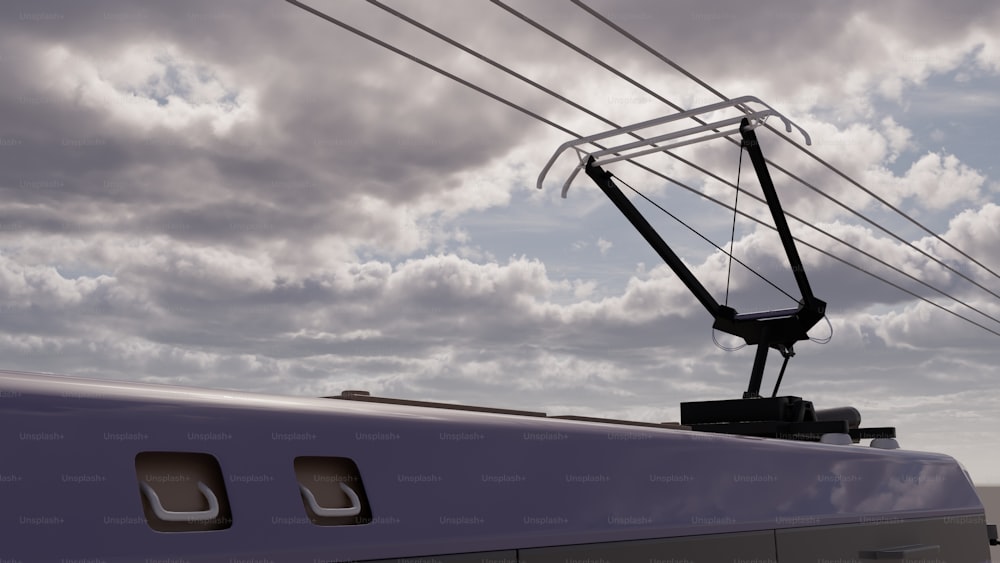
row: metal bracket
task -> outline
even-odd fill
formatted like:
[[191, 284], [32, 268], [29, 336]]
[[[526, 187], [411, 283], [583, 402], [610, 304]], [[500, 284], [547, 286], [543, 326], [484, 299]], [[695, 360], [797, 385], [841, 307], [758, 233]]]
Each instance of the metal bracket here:
[[[750, 130], [759, 127], [770, 115], [780, 119], [789, 133], [794, 129], [801, 133], [807, 145], [811, 145], [811, 138], [805, 130], [754, 96], [743, 96], [727, 101], [721, 102], [611, 130], [564, 143], [555, 152], [543, 168], [537, 180], [537, 188], [542, 189], [544, 179], [555, 162], [565, 151], [572, 149], [576, 152], [579, 162], [563, 185], [561, 196], [566, 198], [570, 186], [580, 170], [585, 169], [591, 157], [594, 167], [719, 138], [739, 134], [747, 128], [739, 126], [743, 119], [748, 119]], [[741, 115], [659, 135], [591, 152], [584, 150], [580, 147], [606, 139], [711, 113], [726, 109], [738, 109]], [[763, 105], [763, 109], [753, 110], [748, 104]]]
[[[765, 365], [770, 347], [779, 350], [786, 359], [791, 356], [794, 343], [808, 338], [807, 331], [825, 315], [826, 303], [814, 296], [797, 251], [754, 130], [769, 116], [778, 116], [790, 133], [793, 127], [801, 132], [807, 143], [812, 142], [806, 132], [769, 106], [751, 95], [738, 98], [589, 136], [560, 145], [538, 177], [538, 188], [542, 187], [545, 176], [558, 157], [566, 150], [573, 149], [581, 160], [563, 186], [563, 198], [581, 168], [595, 182], [706, 309], [714, 319], [713, 328], [743, 338], [746, 343], [758, 346], [745, 398], [758, 398]], [[740, 134], [740, 146], [749, 154], [797, 284], [802, 296], [797, 308], [741, 314], [717, 301], [621, 191], [601, 165], [734, 134]], [[699, 119], [700, 125], [606, 148], [596, 144], [600, 140], [725, 109], [737, 109], [741, 115], [708, 123]], [[596, 152], [587, 153], [579, 146], [591, 142], [600, 148]], [[757, 104], [765, 108], [755, 111], [747, 104]]]

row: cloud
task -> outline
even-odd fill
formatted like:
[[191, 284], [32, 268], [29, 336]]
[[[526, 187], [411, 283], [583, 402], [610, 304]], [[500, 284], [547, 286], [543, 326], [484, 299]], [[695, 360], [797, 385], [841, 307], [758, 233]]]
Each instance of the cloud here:
[[919, 197], [917, 204], [930, 209], [941, 209], [958, 202], [973, 202], [978, 199], [985, 180], [983, 175], [961, 163], [955, 155], [944, 155], [928, 153], [915, 162], [901, 179], [896, 180], [899, 187], [896, 191], [896, 198]]
[[613, 243], [602, 238], [598, 238], [597, 245], [601, 254], [606, 255], [610, 250], [613, 246]]
[[[676, 418], [678, 401], [740, 396], [754, 351], [721, 352], [711, 345], [711, 320], [666, 266], [636, 267], [653, 255], [584, 177], [563, 201], [554, 187], [568, 174], [571, 158], [559, 161], [544, 192], [532, 187], [543, 162], [569, 136], [283, 3], [262, 0], [212, 5], [183, 0], [165, 3], [58, 1], [8, 6], [9, 14], [49, 14], [0, 20], [0, 115], [0, 295], [5, 299], [0, 348], [12, 368], [318, 395], [359, 387], [383, 394], [655, 420]], [[998, 221], [993, 172], [966, 162], [960, 145], [928, 146], [923, 126], [952, 131], [916, 93], [934, 79], [963, 72], [970, 84], [997, 73], [999, 10], [992, 2], [811, 4], [592, 0], [591, 5], [729, 95], [757, 94], [810, 131], [816, 153], [994, 268]], [[803, 341], [785, 385], [827, 401], [853, 400], [873, 388], [883, 400], [869, 405], [877, 417], [905, 416], [949, 384], [981, 392], [989, 382], [955, 377], [992, 370], [992, 336], [811, 250], [801, 250], [817, 296], [829, 301], [834, 338], [826, 347]], [[622, 124], [661, 116], [670, 109], [491, 4], [402, 2], [392, 5]], [[370, 6], [327, 2], [319, 7], [580, 133], [604, 131], [612, 126], [560, 103]], [[745, 311], [795, 304], [794, 284], [775, 233], [738, 221], [735, 254], [793, 295], [792, 301], [738, 266], [728, 279], [728, 258], [699, 241], [669, 238], [711, 292]], [[772, 174], [786, 210], [993, 314], [995, 299], [779, 172]], [[686, 108], [715, 98], [569, 4], [511, 3]], [[895, 225], [887, 212], [856, 188], [762, 129], [765, 154], [848, 207]], [[620, 164], [614, 170], [728, 247], [732, 217], [659, 179]], [[655, 155], [649, 166], [728, 202], [733, 188], [679, 162]], [[678, 152], [734, 183], [739, 152], [722, 141]], [[794, 234], [935, 300], [940, 297], [794, 222]], [[915, 228], [902, 237], [991, 288], [995, 278]], [[741, 197], [740, 209], [770, 222], [766, 208]], [[745, 161], [740, 187], [757, 194], [756, 181]], [[959, 104], [984, 108], [988, 99], [971, 96]], [[963, 397], [943, 395], [952, 408]]]
[[912, 132], [904, 127], [900, 126], [891, 116], [884, 118], [881, 123], [885, 135], [888, 139], [892, 152], [886, 160], [890, 162], [895, 161], [899, 154], [914, 147], [912, 139]]
[[[977, 257], [989, 267], [995, 269], [1000, 268], [1000, 262], [993, 251], [993, 241], [997, 240], [1000, 235], [1000, 207], [995, 203], [991, 202], [974, 209], [965, 209], [950, 219], [947, 229], [941, 237], [972, 255]], [[937, 241], [930, 241], [941, 255], [958, 258], [953, 250], [947, 249]], [[984, 274], [978, 270], [979, 275]]]
[[112, 119], [123, 120], [123, 127], [136, 128], [148, 133], [151, 128], [160, 127], [175, 130], [187, 129], [201, 122], [208, 124], [215, 135], [226, 135], [236, 124], [257, 119], [256, 93], [252, 90], [242, 91], [229, 85], [212, 67], [185, 58], [176, 46], [140, 44], [126, 47], [117, 59], [100, 61], [99, 67], [86, 57], [78, 56], [62, 45], [52, 46], [43, 55], [43, 73], [59, 80], [56, 89], [59, 94], [87, 108], [108, 114]]

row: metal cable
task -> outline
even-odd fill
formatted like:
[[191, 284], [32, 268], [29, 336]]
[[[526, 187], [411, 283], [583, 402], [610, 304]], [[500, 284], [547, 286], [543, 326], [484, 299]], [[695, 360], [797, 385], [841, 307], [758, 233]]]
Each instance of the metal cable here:
[[[765, 123], [765, 127], [778, 135], [817, 162], [855, 186], [871, 197], [945, 245], [999, 279], [1000, 275], [974, 258], [952, 244], [941, 236], [867, 188], [825, 160], [804, 147], [795, 140], [788, 137], [772, 126]], [[569, 0], [573, 3], [609, 27], [698, 84], [724, 101], [729, 101], [729, 98], [652, 47], [588, 6], [581, 0]], [[937, 262], [959, 276], [999, 299], [1000, 295], [987, 288], [955, 269], [945, 264], [939, 259], [929, 254], [889, 232], [886, 232], [925, 256]], [[872, 221], [837, 202], [843, 207], [863, 219], [883, 229]], [[812, 185], [796, 177], [799, 182], [829, 198]]]
[[598, 12], [588, 6], [580, 0], [569, 0], [573, 3], [603, 23], [631, 40], [685, 76], [720, 98], [724, 101], [729, 101], [729, 98], [699, 78], [646, 44]]
[[[578, 110], [615, 128], [620, 128], [621, 125], [519, 73], [500, 63], [430, 27], [382, 3], [378, 0], [366, 0], [371, 4], [381, 9], [462, 51], [484, 62]], [[726, 251], [678, 218], [626, 183], [622, 179], [622, 183], [646, 200], [666, 213], [676, 221], [690, 230], [717, 249], [730, 257], [730, 268], [733, 258], [732, 253]], [[796, 298], [741, 261], [736, 261], [795, 302]], [[628, 132], [630, 136], [639, 140], [646, 139], [635, 132]], [[699, 191], [693, 190], [696, 194], [701, 195]], [[727, 285], [727, 304], [728, 302], [728, 283]], [[736, 216], [734, 211], [734, 229]], [[740, 160], [742, 162], [742, 146]], [[663, 151], [671, 155], [671, 151]]]
[[[942, 260], [921, 249], [885, 227], [822, 191], [812, 184], [769, 159], [765, 159], [770, 166], [779, 171], [866, 222], [911, 249], [1000, 300], [1000, 295], [981, 284]], [[684, 111], [684, 109], [621, 72], [531, 18], [498, 0], [490, 1], [558, 42], [678, 111]], [[898, 269], [884, 262], [801, 219], [786, 211], [786, 215], [868, 256], [914, 280], [1000, 324], [1000, 320]], [[597, 15], [598, 18], [646, 49], [671, 66], [676, 68], [680, 66], [667, 58], [602, 16]], [[728, 185], [732, 184], [679, 156], [669, 151], [663, 151], [668, 155], [722, 181]], [[685, 70], [680, 71], [724, 100], [728, 98], [693, 75]], [[765, 122], [764, 126], [775, 132], [785, 140], [795, 145], [801, 150], [806, 150]], [[595, 14], [579, 0], [569, 0], [579, 6]], [[703, 126], [706, 122], [696, 117], [691, 118]], [[725, 137], [730, 143], [739, 144], [736, 140]], [[759, 201], [764, 202], [760, 198], [747, 194]]]
[[284, 0], [324, 20], [363, 38], [380, 46], [463, 85], [507, 106], [570, 135], [580, 139], [580, 135], [547, 119], [539, 114], [503, 98], [479, 86], [457, 76], [420, 58], [360, 30], [344, 22], [311, 7], [297, 0]]
[[735, 241], [735, 232], [737, 219], [737, 215], [735, 211], [738, 207], [738, 202], [740, 191], [740, 182], [743, 154], [743, 147], [741, 147], [739, 154], [739, 161], [737, 169], [736, 194], [733, 206], [734, 210], [731, 230], [729, 260], [727, 271], [727, 280], [724, 305], [728, 305], [728, 301], [731, 277], [732, 263]]
[[[722, 253], [728, 255], [731, 261], [735, 261], [746, 268], [752, 273], [775, 289], [796, 302], [796, 298], [742, 261], [734, 257], [731, 252], [727, 252], [708, 238], [675, 215], [632, 186], [616, 175], [612, 174], [613, 177], [616, 178], [624, 185], [648, 203], [670, 217]], [[727, 299], [728, 297], [728, 280], [727, 282]], [[734, 221], [736, 212], [734, 207]]]
[[[320, 18], [359, 36], [480, 93], [554, 128], [577, 138], [582, 136], [543, 117], [538, 114], [421, 59], [392, 45], [296, 0], [284, 0]], [[861, 267], [803, 240], [796, 238], [796, 241], [849, 267], [853, 268], [956, 317], [995, 335], [1000, 337], [1000, 332], [995, 331], [976, 322]], [[650, 173], [695, 193], [723, 207], [732, 209], [723, 202], [699, 192], [681, 182], [631, 159], [625, 160]], [[744, 212], [734, 210], [734, 212], [774, 231], [774, 227]], [[500, 5], [499, 0], [490, 0]], [[592, 143], [602, 149], [600, 145]]]

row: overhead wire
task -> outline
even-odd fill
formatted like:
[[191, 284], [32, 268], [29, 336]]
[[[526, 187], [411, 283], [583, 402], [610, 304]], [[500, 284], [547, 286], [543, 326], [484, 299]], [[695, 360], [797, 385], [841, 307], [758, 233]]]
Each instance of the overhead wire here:
[[735, 195], [733, 207], [734, 207], [733, 219], [731, 229], [729, 259], [727, 270], [727, 280], [724, 305], [728, 305], [728, 302], [732, 272], [732, 259], [735, 245], [736, 231], [737, 215], [735, 211], [738, 207], [739, 196], [740, 192], [740, 180], [742, 167], [743, 149], [741, 146], [739, 156], [739, 160], [737, 168], [737, 177]]
[[[836, 199], [808, 183], [800, 182], [816, 193], [834, 203], [843, 209], [867, 222], [924, 257], [929, 259], [994, 297], [1000, 300], [1000, 294], [972, 278], [966, 274], [900, 236]], [[869, 190], [813, 153], [798, 145], [795, 140], [788, 137], [778, 130], [765, 124], [765, 128], [769, 129], [784, 140], [823, 164], [893, 210], [902, 215], [909, 221], [917, 224], [924, 230], [930, 232], [926, 227], [873, 193]], [[956, 248], [959, 253], [964, 255], [973, 262], [980, 265], [990, 273], [996, 275], [993, 271], [986, 267]], [[951, 244], [936, 234], [932, 233], [933, 237], [950, 247], [954, 248]], [[790, 177], [798, 179], [795, 175], [789, 173]]]
[[631, 40], [694, 82], [715, 95], [719, 97], [724, 101], [729, 101], [729, 98], [681, 66], [649, 46], [622, 28], [606, 17], [590, 7], [580, 0], [569, 0], [573, 3], [603, 23]]
[[[682, 107], [666, 98], [595, 56], [523, 13], [513, 8], [501, 0], [489, 0], [494, 4], [556, 41], [677, 111], [685, 111]], [[772, 167], [873, 226], [899, 242], [1000, 300], [1000, 295], [938, 258], [932, 255], [866, 216], [826, 193], [814, 185], [769, 159], [765, 159]], [[730, 99], [699, 78], [592, 9], [580, 0], [569, 0], [620, 33], [631, 39], [669, 65], [725, 101]], [[999, 319], [893, 266], [792, 214], [785, 212], [787, 216], [873, 259], [915, 281], [995, 322], [1000, 323]], [[726, 181], [670, 151], [662, 151], [667, 155], [716, 178], [733, 187], [732, 183]], [[801, 150], [806, 150], [765, 122], [764, 126], [777, 133], [785, 140], [793, 143]], [[707, 123], [695, 116], [693, 120], [702, 125]], [[762, 198], [747, 194], [762, 203], [766, 203]], [[739, 144], [735, 139], [725, 138], [732, 143]]]
[[[954, 267], [924, 250], [856, 210], [851, 208], [804, 179], [768, 158], [764, 159], [773, 168], [779, 171], [854, 215], [921, 255], [969, 282], [998, 299], [1000, 295], [970, 277]], [[542, 24], [506, 4], [501, 0], [491, 0], [491, 2], [565, 46], [677, 111], [685, 111], [682, 107], [664, 97], [554, 32]], [[608, 22], [611, 26], [633, 40], [671, 66], [677, 68], [677, 64], [639, 40], [603, 16], [598, 15], [602, 22]], [[686, 70], [681, 70], [684, 74], [724, 100], [729, 100], [726, 96], [705, 83]], [[707, 123], [696, 116], [692, 120], [703, 125]], [[579, 6], [587, 6], [578, 0], [570, 0]], [[774, 128], [765, 123], [765, 127], [777, 132]], [[738, 144], [736, 140], [727, 138], [731, 143]], [[597, 14], [587, 7], [588, 13]], [[787, 141], [791, 140], [779, 133]], [[982, 316], [990, 316], [978, 311]], [[667, 155], [677, 158], [673, 153]]]
[[[869, 189], [856, 180], [769, 124], [765, 123], [764, 126], [824, 167], [836, 174], [923, 231], [1000, 280], [999, 274], [945, 239], [937, 233]], [[569, 0], [574, 4], [592, 16], [666, 64], [724, 101], [729, 101], [730, 98], [654, 48], [591, 7], [581, 0]], [[866, 217], [831, 197], [809, 183], [790, 174], [789, 175], [814, 191], [836, 203], [860, 218], [878, 227], [885, 232], [924, 256], [933, 260], [967, 281], [1000, 300], [1000, 295], [945, 263], [878, 225]], [[785, 170], [778, 168], [787, 174]]]
[[426, 68], [442, 75], [490, 98], [570, 135], [579, 138], [580, 135], [547, 119], [539, 114], [512, 102], [442, 68], [432, 64], [393, 45], [377, 38], [357, 28], [297, 0], [284, 0], [287, 2], [345, 30], [376, 44]]
[[[731, 252], [728, 253], [717, 244], [682, 220], [674, 214], [626, 182], [619, 176], [612, 174], [613, 177], [617, 179], [630, 190], [657, 209], [670, 217], [709, 244], [724, 254], [728, 254], [730, 259], [744, 266], [775, 289], [791, 299], [795, 302], [795, 297], [762, 275], [758, 273], [737, 258], [734, 257]], [[734, 207], [734, 218], [736, 212]]]
[[[574, 137], [582, 139], [582, 135], [543, 117], [539, 114], [495, 94], [473, 83], [398, 48], [387, 42], [378, 39], [342, 21], [297, 0], [286, 0], [286, 1], [344, 29], [457, 82]], [[547, 88], [463, 46], [462, 50], [512, 74], [554, 96], [566, 103], [616, 127], [621, 127], [612, 122]], [[372, 4], [385, 10], [456, 46], [459, 45], [442, 34], [435, 32], [397, 11], [375, 0], [367, 0]], [[625, 160], [663, 179], [685, 187], [691, 191], [699, 193], [674, 179], [637, 162], [632, 159]], [[777, 288], [772, 282], [744, 262], [737, 260], [737, 262], [768, 283]], [[599, 143], [590, 143], [602, 150], [607, 148]], [[793, 299], [786, 291], [778, 289]], [[640, 135], [636, 137], [644, 140]]]
[[[436, 30], [399, 11], [392, 8], [377, 0], [367, 0], [367, 2], [385, 11], [411, 25], [503, 72], [592, 117], [597, 119], [614, 128], [621, 128], [621, 125], [529, 78]], [[727, 252], [696, 230], [671, 213], [660, 206], [631, 186], [625, 184], [633, 191], [710, 244], [717, 249], [730, 257], [730, 266], [733, 258], [731, 251]], [[742, 261], [736, 261], [764, 281], [794, 301], [794, 297]], [[633, 132], [627, 134], [639, 140], [644, 141], [645, 137]], [[697, 190], [691, 190], [695, 193], [700, 194]], [[672, 181], [669, 177], [660, 176]], [[657, 146], [654, 142], [651, 146]], [[664, 151], [671, 155], [670, 151]]]
[[[929, 283], [889, 262], [806, 220], [791, 212], [784, 210], [786, 216], [844, 246], [932, 291], [965, 307], [992, 321], [1000, 323], [1000, 319], [965, 301]], [[739, 186], [711, 171], [706, 169], [675, 154], [668, 153], [674, 158], [692, 167], [719, 182], [730, 187], [738, 190]], [[728, 210], [736, 212], [735, 207], [709, 196], [705, 193], [679, 182], [674, 181], [674, 184]], [[755, 194], [748, 192], [742, 192], [748, 197], [766, 206], [766, 200]], [[885, 283], [885, 279], [869, 271], [861, 269], [869, 276]], [[774, 226], [758, 220], [757, 223], [774, 230]], [[801, 238], [792, 236], [799, 244], [807, 244]], [[743, 217], [752, 217], [744, 212], [737, 212]]]
[[[1000, 279], [1000, 275], [996, 272], [954, 245], [934, 231], [904, 212], [845, 173], [817, 155], [798, 144], [794, 139], [790, 139], [781, 132], [766, 124], [766, 127], [787, 141], [791, 142], [796, 148], [861, 190], [865, 193], [921, 229], [937, 240], [958, 253], [998, 279]], [[999, 297], [996, 293], [988, 290], [993, 295]]]
[[[371, 4], [448, 44], [578, 110], [615, 128], [620, 128], [621, 125], [537, 82], [456, 40], [377, 0], [366, 0]], [[999, 319], [934, 287], [890, 264], [867, 253], [861, 253], [904, 275], [996, 322], [1000, 323]], [[739, 186], [723, 180], [702, 167], [670, 151], [663, 151], [668, 155], [735, 188], [739, 194]], [[793, 215], [787, 214], [792, 218], [829, 237], [857, 251], [862, 252], [858, 248], [820, 228]], [[675, 67], [687, 76], [719, 96], [723, 95], [668, 59], [664, 58], [670, 65]], [[772, 285], [770, 281], [740, 261], [743, 266]], [[646, 140], [635, 132], [628, 132], [631, 137], [641, 140]], [[732, 259], [732, 251], [728, 252], [711, 243]], [[589, 59], [598, 61], [602, 67], [607, 64], [587, 54]], [[766, 204], [759, 196], [752, 196], [759, 202]], [[562, 44], [571, 45], [568, 41], [558, 38]], [[695, 194], [702, 195], [700, 191], [687, 188]], [[779, 289], [783, 294], [789, 295], [786, 291]], [[556, 34], [547, 34], [557, 39]], [[513, 10], [503, 4], [508, 11]], [[728, 301], [728, 283], [727, 285], [727, 303]], [[734, 222], [736, 217], [734, 206]], [[518, 18], [523, 20], [527, 16]]]
[[[959, 319], [967, 322], [996, 336], [1000, 336], [1000, 332], [989, 328], [910, 290], [888, 280], [862, 267], [804, 240], [793, 237], [798, 243], [878, 280]], [[622, 182], [639, 196], [676, 220], [686, 227], [690, 228], [668, 211], [634, 188]], [[733, 212], [772, 230], [777, 230], [774, 226], [758, 218], [732, 207]], [[740, 260], [733, 256], [734, 260], [744, 266], [781, 292], [790, 297], [788, 293], [748, 267]], [[898, 269], [901, 274], [936, 291], [943, 293], [942, 291]], [[861, 253], [894, 269], [896, 268], [861, 250], [857, 249]], [[704, 196], [723, 207], [728, 207], [725, 203], [710, 197]], [[830, 339], [815, 339], [809, 339], [819, 343], [826, 343]], [[702, 236], [708, 242], [723, 252], [721, 248]], [[950, 297], [959, 303], [965, 304], [956, 298]], [[726, 348], [716, 341], [716, 345], [722, 348]], [[991, 316], [980, 313], [992, 319], [997, 320]], [[853, 246], [843, 241], [846, 246]], [[732, 350], [743, 348], [740, 346]], [[620, 180], [619, 176], [614, 176]]]
[[[376, 44], [424, 67], [440, 74], [524, 114], [574, 137], [581, 139], [581, 135], [538, 114], [487, 90], [403, 50], [297, 0], [285, 0], [289, 3], [324, 20]], [[795, 239], [800, 243], [852, 268], [869, 275], [928, 304], [995, 335], [1000, 336], [1000, 333], [909, 290], [859, 266], [801, 239]], [[721, 206], [733, 209], [723, 202], [699, 192], [680, 182], [631, 159], [625, 160], [644, 170], [694, 192]], [[766, 227], [774, 229], [774, 227], [747, 213], [734, 210], [738, 214]], [[502, 4], [499, 0], [490, 0], [495, 3]], [[598, 143], [592, 143], [602, 149]]]

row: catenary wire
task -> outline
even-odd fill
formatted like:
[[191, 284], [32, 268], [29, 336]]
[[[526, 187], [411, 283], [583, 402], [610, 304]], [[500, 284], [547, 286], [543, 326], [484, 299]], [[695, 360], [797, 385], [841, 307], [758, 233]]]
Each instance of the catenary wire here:
[[[320, 18], [359, 36], [476, 91], [572, 136], [580, 138], [580, 135], [539, 115], [508, 100], [421, 59], [392, 45], [296, 0], [285, 0], [290, 3]], [[847, 266], [873, 277], [917, 299], [995, 335], [1000, 337], [1000, 333], [899, 285], [810, 243], [799, 239], [795, 239], [800, 243]], [[627, 160], [642, 169], [687, 189], [694, 190], [678, 181], [633, 160]], [[742, 216], [773, 230], [774, 227], [744, 212], [736, 211]], [[703, 194], [705, 198], [721, 206], [729, 208], [725, 203]]]
[[547, 119], [539, 114], [512, 102], [454, 74], [447, 71], [380, 39], [297, 0], [284, 0], [326, 21], [395, 53], [407, 59], [444, 76], [507, 106], [579, 139], [580, 135]]
[[[1000, 280], [1000, 275], [957, 247], [929, 228], [873, 192], [845, 173], [772, 126], [765, 123], [765, 127], [775, 133], [821, 165], [833, 172], [937, 240]], [[574, 4], [606, 25], [721, 99], [729, 102], [729, 98], [651, 46], [587, 5], [581, 0], [569, 0]], [[908, 246], [944, 266], [954, 273], [999, 299], [1000, 295], [980, 284], [963, 273], [943, 263], [943, 262], [913, 245]], [[840, 205], [857, 216], [874, 224], [864, 216], [845, 206], [838, 201]], [[799, 181], [816, 192], [830, 198], [810, 184], [799, 179]], [[892, 233], [886, 232], [901, 242], [907, 242]]]
[[688, 78], [720, 98], [724, 101], [729, 101], [729, 98], [681, 66], [650, 47], [603, 15], [590, 7], [580, 0], [569, 0], [573, 3], [609, 27], [628, 38]]
[[[793, 174], [785, 172], [792, 178], [796, 179], [814, 192], [837, 205], [848, 212], [874, 226], [894, 239], [904, 244], [913, 250], [948, 270], [994, 297], [1000, 300], [1000, 294], [978, 282], [966, 274], [906, 240], [902, 237], [886, 228], [814, 186], [800, 179]], [[825, 164], [819, 157], [801, 147], [792, 139], [786, 136], [781, 132], [765, 124], [766, 127], [776, 134], [813, 158], [819, 160]], [[858, 186], [867, 193], [868, 190], [848, 177], [838, 170], [834, 171]], [[935, 235], [934, 237], [951, 246], [948, 242]], [[873, 195], [877, 200], [882, 201], [881, 197]], [[890, 205], [891, 209], [896, 210], [896, 208]], [[970, 258], [975, 263], [979, 263], [974, 259]]]
[[[615, 128], [621, 127], [619, 124], [521, 74], [450, 37], [376, 0], [366, 0], [371, 4], [385, 11], [407, 23], [523, 82], [570, 106]], [[862, 254], [950, 299], [998, 323], [1000, 320], [953, 296], [854, 246], [822, 229], [791, 214], [785, 214], [801, 223]], [[704, 168], [670, 151], [663, 151], [668, 155], [691, 167], [711, 176], [736, 189], [738, 194], [739, 186], [723, 180]], [[681, 69], [683, 73], [721, 97], [722, 94], [703, 83], [693, 75]], [[644, 141], [643, 137], [634, 132], [628, 132], [634, 138]], [[700, 196], [704, 195], [699, 191], [687, 188], [685, 188]], [[732, 259], [732, 253], [719, 249]], [[664, 59], [672, 66], [679, 66], [668, 59]], [[568, 46], [569, 42], [561, 38], [556, 38]], [[758, 202], [766, 204], [761, 198], [753, 196]], [[771, 283], [755, 271], [754, 274]], [[825, 197], [830, 196], [816, 190]], [[789, 294], [779, 288], [782, 293]], [[901, 242], [907, 242], [898, 237]], [[741, 262], [744, 267], [751, 269]], [[606, 64], [598, 60], [601, 65]], [[734, 222], [736, 216], [734, 208]], [[839, 201], [833, 200], [842, 206]], [[805, 184], [803, 180], [798, 180]]]
[[[815, 186], [766, 157], [765, 161], [774, 168], [868, 223], [917, 253], [934, 262], [996, 298], [1000, 300], [1000, 295], [970, 277], [941, 259], [936, 257], [878, 223], [822, 191]], [[491, 0], [491, 2], [565, 46], [672, 108], [678, 111], [685, 111], [681, 107], [618, 70], [552, 31], [545, 26], [499, 0]], [[788, 140], [786, 137], [765, 122], [765, 126]], [[727, 100], [724, 95], [709, 87], [710, 91]], [[696, 117], [691, 118], [702, 125], [707, 123]], [[668, 61], [672, 67], [676, 64], [659, 54], [660, 58]], [[727, 138], [730, 142], [738, 144], [737, 140]], [[980, 311], [976, 311], [983, 315], [989, 317]]]
[[[297, 0], [284, 0], [320, 18], [338, 26], [378, 45], [440, 74], [525, 114], [578, 139], [584, 136], [543, 117], [537, 113], [497, 95], [475, 84], [426, 61], [391, 44], [375, 37], [357, 28]], [[735, 260], [741, 265], [752, 273], [794, 300], [796, 299], [744, 262]], [[676, 184], [676, 180], [640, 165], [644, 169]], [[391, 13], [396, 12], [372, 0], [368, 0], [373, 4], [385, 9]], [[602, 150], [607, 148], [598, 143], [590, 143]], [[702, 236], [707, 241], [715, 247], [719, 248], [715, 243]], [[566, 99], [560, 97], [564, 102], [573, 103]], [[631, 159], [625, 161], [638, 164]], [[600, 119], [605, 120], [596, 114], [592, 114]]]
[[[728, 254], [730, 259], [742, 265], [778, 291], [794, 301], [795, 297], [765, 277], [754, 270], [712, 241], [668, 210], [654, 201], [643, 193], [626, 182], [619, 176], [612, 174], [613, 177], [618, 179], [621, 183], [648, 203], [663, 213], [667, 215], [709, 244], [724, 254]], [[734, 208], [734, 218], [736, 213]]]
[[[812, 184], [769, 159], [765, 159], [772, 167], [863, 220], [894, 239], [1000, 300], [1000, 295], [938, 258], [932, 255], [871, 219], [822, 191]], [[527, 24], [594, 63], [652, 96], [674, 109], [680, 111], [684, 109], [561, 36], [542, 24], [506, 4], [501, 0], [490, 1]], [[786, 215], [811, 228], [915, 281], [995, 322], [1000, 323], [999, 319], [925, 282], [878, 258], [794, 215], [786, 212]], [[658, 57], [724, 100], [730, 99], [721, 93], [661, 54], [656, 53]], [[733, 184], [720, 178], [703, 168], [669, 151], [663, 151], [668, 155], [735, 188]], [[632, 39], [632, 36], [602, 16], [599, 17]], [[747, 194], [757, 201], [766, 204], [764, 200], [752, 194]], [[700, 124], [707, 124], [702, 120], [694, 116], [692, 119]], [[725, 137], [732, 143], [739, 145], [739, 141]], [[586, 6], [577, 0], [570, 0], [582, 7]], [[765, 127], [777, 132], [766, 122]], [[589, 114], [594, 116], [594, 112], [584, 109]], [[704, 195], [696, 190], [690, 190], [700, 195]], [[778, 132], [787, 141], [792, 141]], [[645, 46], [648, 50], [653, 51], [651, 47]]]
[[734, 209], [730, 241], [729, 261], [727, 269], [727, 279], [724, 305], [728, 305], [728, 300], [730, 288], [733, 252], [734, 252], [737, 217], [736, 210], [738, 207], [738, 203], [740, 191], [740, 182], [743, 154], [743, 149], [741, 146], [740, 150], [737, 171], [736, 190], [733, 207]]

